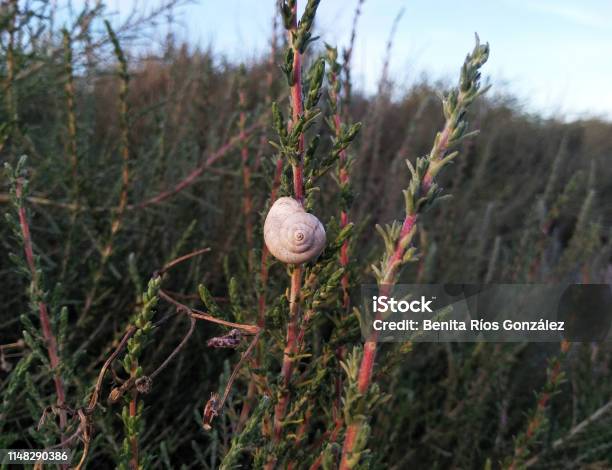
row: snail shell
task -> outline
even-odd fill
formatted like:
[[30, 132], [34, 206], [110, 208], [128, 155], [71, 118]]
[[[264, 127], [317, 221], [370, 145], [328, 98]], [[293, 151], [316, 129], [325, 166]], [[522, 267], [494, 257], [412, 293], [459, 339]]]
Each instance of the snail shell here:
[[324, 228], [320, 221], [313, 215], [306, 212], [298, 201], [289, 197], [281, 197], [273, 204], [268, 213], [264, 225], [264, 238], [267, 248], [274, 257], [287, 264], [300, 264], [311, 260], [320, 255], [326, 245], [326, 237]]

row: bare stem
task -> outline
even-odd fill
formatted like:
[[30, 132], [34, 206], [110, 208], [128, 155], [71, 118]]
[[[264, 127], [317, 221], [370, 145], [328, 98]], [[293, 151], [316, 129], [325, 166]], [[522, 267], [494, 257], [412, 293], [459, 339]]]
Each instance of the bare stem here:
[[224, 404], [229, 394], [239, 371], [243, 364], [248, 358], [257, 344], [263, 330], [260, 330], [253, 339], [234, 368], [232, 373], [225, 387], [223, 397], [219, 400], [218, 394], [213, 393], [207, 402], [204, 407], [202, 425], [205, 430], [209, 430], [212, 428], [211, 424], [215, 417], [218, 416], [220, 411], [222, 411]]
[[354, 14], [349, 45], [343, 52], [344, 89], [344, 93], [345, 115], [348, 118], [349, 106], [351, 99], [352, 84], [351, 77], [351, 61], [356, 37], [357, 23], [361, 13], [361, 8], [365, 0], [357, 0], [357, 5]]
[[147, 377], [151, 379], [155, 378], [161, 371], [167, 367], [167, 366], [178, 353], [182, 350], [193, 333], [195, 328], [196, 320], [194, 317], [190, 317], [190, 325], [188, 330], [186, 334], [181, 341], [176, 347], [157, 369]]
[[167, 263], [158, 274], [163, 274], [178, 264], [212, 250], [209, 248], [202, 248], [177, 258]]
[[194, 318], [207, 321], [218, 324], [242, 330], [250, 334], [257, 334], [260, 330], [259, 326], [231, 322], [219, 319], [206, 313], [190, 307], [174, 299], [164, 291], [160, 289], [159, 293], [160, 297], [171, 303], [181, 310], [181, 311]]
[[[210, 167], [237, 145], [241, 140], [240, 134], [231, 138], [222, 146], [210, 155], [196, 168], [192, 171], [184, 178], [170, 189], [163, 191], [155, 196], [148, 199], [137, 204], [128, 206], [128, 209], [142, 208], [160, 203], [189, 187], [194, 184], [201, 175]], [[257, 129], [261, 127], [263, 123], [259, 122], [250, 126], [244, 130], [243, 136], [247, 137]]]
[[97, 405], [104, 377], [107, 371], [114, 361], [124, 348], [128, 340], [133, 336], [137, 329], [134, 325], [130, 325], [119, 343], [111, 355], [107, 359], [104, 364], [99, 373], [94, 390], [90, 399], [86, 410], [87, 414], [91, 414]]

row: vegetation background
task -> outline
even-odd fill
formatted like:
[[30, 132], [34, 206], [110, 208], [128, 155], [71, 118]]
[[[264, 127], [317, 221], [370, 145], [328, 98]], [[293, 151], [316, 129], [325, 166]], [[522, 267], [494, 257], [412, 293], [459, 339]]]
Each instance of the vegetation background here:
[[[401, 218], [410, 174], [404, 162], [427, 154], [445, 121], [439, 97], [449, 86], [425, 79], [400, 92], [383, 68], [377, 94], [366, 94], [351, 86], [350, 47], [334, 55], [319, 39], [305, 53], [305, 71], [323, 55], [328, 61], [320, 105], [324, 115], [363, 125], [349, 147], [350, 191], [332, 177], [339, 168], [320, 178], [308, 199], [339, 250], [341, 209], [351, 208], [350, 265], [338, 273], [326, 257], [321, 265], [317, 316], [306, 329], [307, 345], [296, 382], [289, 385], [294, 407], [279, 439], [271, 439], [269, 400], [275, 402], [286, 393], [278, 381], [287, 317], [285, 268], [276, 262], [260, 273], [263, 222], [272, 188], [288, 194], [289, 167], [277, 182], [278, 151], [268, 142], [278, 140], [271, 103], [287, 110], [289, 89], [280, 65], [286, 64], [286, 36], [278, 17], [267, 55], [247, 64], [219, 61], [215, 50], [198, 50], [168, 37], [161, 55], [129, 50], [130, 41], [165, 23], [172, 32], [173, 0], [145, 14], [136, 10], [114, 31], [104, 21], [109, 14], [102, 2], [89, 2], [60, 22], [56, 1], [3, 1], [0, 7], [1, 51], [0, 158], [10, 166], [0, 181], [2, 211], [10, 214], [0, 228], [0, 448], [45, 448], [64, 441], [89, 468], [134, 467], [134, 441], [137, 445], [137, 464], [145, 468], [216, 468], [220, 467], [336, 468], [340, 458], [345, 426], [358, 415], [369, 423], [369, 437], [352, 465], [382, 468], [610, 468], [612, 464], [611, 352], [608, 344], [439, 344], [383, 345], [377, 363], [374, 389], [365, 401], [350, 388], [361, 345], [357, 319], [346, 308], [339, 276], [349, 272], [352, 303], [358, 302], [359, 283], [374, 281], [371, 265], [384, 251], [376, 226]], [[437, 180], [452, 197], [425, 213], [413, 241], [420, 254], [401, 272], [401, 282], [611, 282], [612, 123], [596, 119], [567, 122], [522, 112], [512, 96], [479, 96], [466, 118], [481, 134], [460, 143], [461, 156]], [[255, 355], [238, 363], [250, 342], [242, 340], [237, 350], [210, 347], [206, 341], [227, 333], [226, 327], [203, 321], [189, 323], [179, 302], [233, 323], [265, 327]], [[144, 331], [104, 377], [100, 401], [85, 418], [99, 372], [132, 324]], [[319, 118], [307, 132], [308, 139], [319, 133], [318, 161], [334, 153], [334, 127]], [[125, 387], [127, 397], [107, 402], [106, 395], [145, 373], [150, 374], [170, 356], [170, 365], [137, 389]], [[223, 394], [229, 381], [227, 402], [208, 431], [201, 424], [212, 392]], [[209, 249], [170, 267], [169, 262], [203, 247]], [[262, 324], [257, 314], [262, 294], [269, 304]], [[338, 82], [337, 110], [328, 94]], [[56, 383], [63, 381], [62, 400]]]

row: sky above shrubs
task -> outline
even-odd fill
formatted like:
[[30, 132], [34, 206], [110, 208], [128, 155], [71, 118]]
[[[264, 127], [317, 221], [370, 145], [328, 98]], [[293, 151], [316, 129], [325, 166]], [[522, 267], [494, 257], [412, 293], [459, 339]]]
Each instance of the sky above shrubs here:
[[[426, 75], [431, 80], [448, 80], [460, 64], [465, 51], [472, 45], [474, 32], [478, 32], [482, 39], [491, 43], [492, 51], [488, 71], [498, 92], [508, 92], [516, 96], [526, 111], [568, 119], [595, 115], [612, 119], [612, 89], [609, 85], [612, 73], [612, 3], [608, 0], [464, 0], [441, 0], [434, 2], [427, 0], [366, 0], [359, 20], [354, 63], [354, 78], [357, 86], [370, 92], [375, 92], [382, 66], [385, 47], [395, 17], [404, 8], [395, 36], [390, 65], [391, 76], [400, 88], [408, 86]], [[275, 0], [198, 0], [177, 10], [175, 18], [180, 24], [175, 36], [203, 47], [210, 45], [219, 53], [233, 60], [251, 60], [266, 52]], [[324, 40], [341, 47], [347, 44], [357, 0], [322, 0], [319, 10], [317, 27]], [[151, 8], [159, 0], [108, 0], [108, 6], [123, 16], [135, 4], [140, 8]], [[159, 39], [164, 38], [167, 30], [159, 30]]]

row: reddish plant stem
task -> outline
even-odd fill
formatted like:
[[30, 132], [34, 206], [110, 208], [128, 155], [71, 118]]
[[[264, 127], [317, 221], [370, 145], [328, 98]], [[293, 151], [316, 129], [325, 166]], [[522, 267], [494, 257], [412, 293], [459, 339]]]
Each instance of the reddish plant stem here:
[[282, 382], [282, 394], [275, 408], [274, 427], [274, 438], [276, 442], [280, 442], [282, 429], [282, 421], [286, 413], [289, 402], [289, 391], [288, 389], [293, 371], [294, 361], [293, 357], [297, 352], [298, 343], [297, 339], [298, 333], [298, 321], [300, 304], [299, 297], [301, 289], [302, 275], [302, 271], [301, 267], [297, 267], [292, 271], [290, 294], [290, 318], [287, 327], [286, 342], [283, 355], [283, 362], [281, 370]]
[[[301, 75], [301, 63], [302, 59], [299, 50], [294, 48], [293, 77], [293, 84], [290, 92], [292, 107], [292, 119], [289, 125], [291, 127], [297, 123], [303, 113], [303, 105]], [[302, 159], [304, 150], [304, 142], [305, 138], [303, 133], [299, 136], [298, 149], [298, 160], [297, 164], [292, 165], [293, 175], [294, 196], [300, 203], [304, 203], [303, 176], [303, 163]], [[289, 39], [291, 42], [291, 35], [297, 32], [297, 23], [295, 22], [289, 34]], [[294, 19], [297, 21], [296, 13], [294, 13]], [[294, 7], [294, 11], [296, 9], [297, 3]]]
[[[306, 412], [302, 421], [296, 433], [295, 438], [295, 445], [299, 446], [303, 445], [303, 440], [306, 435], [309, 423], [312, 416], [312, 409], [309, 407]], [[294, 470], [296, 467], [296, 461], [291, 461], [287, 463], [286, 470]], [[297, 465], [301, 465], [298, 462]]]
[[[264, 328], [265, 324], [266, 298], [267, 283], [269, 275], [268, 264], [269, 252], [264, 243], [261, 256], [260, 271], [261, 289], [258, 296], [258, 317], [257, 324], [259, 328]], [[237, 429], [240, 430], [248, 418], [257, 386], [256, 382], [251, 380], [247, 392], [247, 396], [242, 408]], [[283, 167], [283, 159], [279, 157], [276, 163], [276, 168], [270, 196], [270, 203], [273, 204], [275, 202], [281, 178]], [[259, 364], [259, 357], [254, 359], [256, 368]]]
[[[343, 420], [337, 414], [334, 420], [334, 427], [331, 432], [328, 431], [327, 433], [329, 437], [328, 441], [331, 443], [335, 442], [337, 439], [343, 426]], [[323, 457], [323, 453], [321, 453], [310, 466], [308, 470], [318, 470], [321, 466]]]
[[[153, 197], [134, 205], [126, 206], [130, 210], [143, 208], [152, 205], [160, 203], [194, 184], [197, 180], [204, 172], [208, 168], [215, 163], [233, 148], [241, 139], [241, 134], [233, 137], [221, 147], [213, 153], [183, 179], [172, 188], [162, 192]], [[243, 136], [246, 138], [262, 125], [259, 123], [255, 123], [244, 130]]]
[[243, 198], [243, 210], [245, 222], [245, 231], [248, 253], [248, 264], [249, 270], [252, 269], [253, 261], [252, 251], [253, 247], [253, 235], [252, 212], [253, 206], [250, 189], [251, 183], [251, 168], [249, 164], [249, 154], [247, 138], [245, 131], [246, 123], [246, 114], [245, 110], [246, 104], [246, 93], [242, 88], [239, 93], [239, 102], [241, 110], [239, 117], [239, 136], [241, 143], [241, 154], [244, 197]]
[[[139, 466], [139, 447], [137, 435], [130, 438], [131, 456], [129, 464], [132, 470], [138, 470]], [[132, 391], [132, 396], [129, 405], [129, 413], [130, 417], [135, 417], [137, 414], [137, 399], [138, 393], [135, 387]], [[132, 374], [135, 374], [135, 369], [133, 369]]]
[[[54, 384], [56, 392], [57, 404], [59, 410], [60, 429], [62, 430], [66, 427], [67, 421], [67, 417], [66, 412], [63, 408], [65, 404], [65, 394], [63, 381], [58, 368], [60, 364], [56, 338], [52, 330], [48, 310], [46, 304], [40, 299], [38, 303], [39, 316], [43, 337], [45, 341], [50, 365], [54, 375]], [[24, 250], [27, 264], [32, 276], [32, 289], [36, 296], [41, 295], [41, 290], [33, 250], [30, 230], [25, 207], [20, 203], [18, 210], [19, 221], [23, 239]], [[22, 200], [23, 192], [23, 182], [18, 178], [15, 189], [17, 199]]]
[[209, 248], [202, 248], [181, 256], [167, 263], [157, 274], [162, 274], [166, 272], [175, 266], [183, 262], [200, 255], [207, 252], [212, 250]]
[[[389, 295], [396, 281], [399, 268], [407, 247], [406, 241], [416, 227], [417, 221], [417, 214], [409, 214], [405, 219], [393, 254], [386, 263], [385, 275], [379, 287], [379, 294], [384, 297]], [[365, 343], [364, 348], [363, 355], [358, 375], [358, 391], [362, 394], [366, 394], [372, 382], [372, 375], [376, 357], [377, 349], [377, 340], [378, 332], [374, 331]], [[351, 468], [349, 465], [348, 460], [354, 450], [357, 438], [361, 429], [362, 421], [355, 421], [348, 426], [345, 436], [340, 466], [340, 470], [347, 470]]]
[[[342, 378], [337, 375], [335, 383], [335, 390], [336, 398], [333, 403], [332, 414], [334, 425], [333, 429], [330, 431], [326, 431], [316, 444], [318, 448], [326, 443], [326, 439], [328, 443], [335, 443], [337, 440], [344, 426], [343, 414], [341, 409], [342, 403]], [[312, 470], [317, 470], [321, 467], [324, 448], [323, 450], [308, 469]], [[339, 361], [343, 359], [345, 355], [345, 347], [340, 347], [336, 352], [336, 356]]]
[[[380, 283], [379, 291], [380, 295], [389, 295], [396, 282], [399, 269], [413, 233], [416, 228], [418, 216], [418, 212], [413, 212], [406, 215], [393, 253], [386, 263], [383, 278]], [[450, 140], [455, 124], [451, 118], [447, 117], [444, 128], [437, 136], [429, 158], [430, 164], [426, 173], [420, 182], [420, 194], [427, 194], [431, 187], [438, 168], [435, 164], [440, 162], [448, 150]], [[374, 331], [365, 343], [363, 355], [358, 376], [358, 389], [361, 394], [365, 394], [370, 387], [377, 349], [377, 332]], [[346, 431], [340, 466], [340, 470], [346, 470], [350, 468], [348, 460], [352, 454], [362, 425], [361, 421], [352, 422]], [[463, 102], [463, 96], [460, 92], [458, 100]]]
[[543, 423], [546, 410], [553, 392], [559, 384], [561, 376], [561, 358], [565, 357], [570, 347], [570, 343], [566, 340], [561, 341], [561, 355], [555, 357], [549, 371], [544, 391], [539, 394], [534, 414], [530, 419], [525, 434], [525, 439], [523, 445], [516, 447], [512, 461], [506, 468], [508, 470], [514, 470], [518, 468], [524, 468], [523, 454], [527, 452], [529, 447], [540, 431]]
[[[281, 442], [282, 424], [288, 407], [290, 398], [289, 393], [289, 387], [294, 367], [294, 356], [297, 350], [298, 323], [300, 312], [300, 301], [303, 267], [299, 265], [293, 268], [289, 298], [290, 308], [281, 374], [282, 392], [275, 409], [273, 430], [275, 443]], [[298, 122], [303, 112], [303, 105], [301, 75], [301, 53], [293, 44], [293, 37], [297, 35], [297, 0], [293, 6], [293, 23], [288, 31], [288, 39], [293, 48], [293, 78], [290, 93], [292, 109], [292, 118], [289, 124], [289, 130]], [[304, 203], [303, 168], [304, 134], [299, 135], [297, 162], [292, 165], [293, 177], [294, 196], [300, 203]]]
[[[336, 75], [332, 73], [331, 78], [332, 85], [330, 93], [332, 99], [336, 104], [336, 112], [333, 117], [336, 138], [339, 138], [341, 134], [341, 123], [340, 114], [338, 110], [338, 104], [339, 98], [332, 84], [339, 79]], [[348, 185], [350, 180], [349, 174], [346, 167], [347, 159], [347, 154], [344, 148], [340, 153], [339, 158], [339, 180], [341, 187]], [[342, 277], [341, 282], [343, 293], [343, 306], [347, 311], [350, 307], [349, 286], [349, 275], [347, 271]], [[340, 263], [342, 267], [346, 268], [349, 263], [348, 247], [349, 241], [345, 240], [341, 248], [340, 257]], [[342, 210], [340, 216], [340, 227], [343, 228], [347, 226], [349, 222], [349, 217], [346, 211]]]

